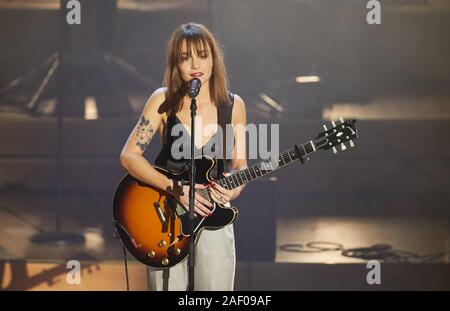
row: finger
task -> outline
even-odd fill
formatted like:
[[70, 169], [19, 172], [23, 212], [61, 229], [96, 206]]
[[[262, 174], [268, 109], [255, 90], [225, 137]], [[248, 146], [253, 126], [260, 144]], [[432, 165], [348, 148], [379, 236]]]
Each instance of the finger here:
[[197, 193], [196, 196], [196, 200], [198, 201], [209, 208], [209, 209], [213, 208], [213, 204], [208, 200], [201, 195]]
[[231, 196], [231, 191], [226, 189], [222, 187], [216, 183], [213, 183], [212, 186], [212, 188], [218, 192], [221, 196], [226, 196], [224, 197], [230, 198]]
[[206, 189], [207, 186], [202, 184], [195, 184], [195, 189]]
[[[198, 217], [196, 216], [198, 215], [202, 217], [207, 217], [209, 213], [210, 212], [205, 212], [197, 206], [199, 204], [195, 202], [194, 203], [194, 217]], [[185, 204], [182, 204], [182, 205], [187, 212], [189, 212], [189, 203]]]
[[199, 205], [197, 201], [196, 203], [194, 200], [194, 212], [200, 216], [203, 217], [207, 217], [208, 213], [203, 210]]
[[211, 198], [217, 203], [221, 204], [220, 199], [219, 201], [219, 196], [215, 190], [211, 188], [210, 191]]
[[202, 216], [205, 217], [209, 216], [211, 213], [210, 209], [206, 206], [199, 202], [196, 202], [196, 209], [197, 209], [202, 212]]
[[[183, 204], [182, 203], [183, 208], [188, 212], [189, 212], [189, 205]], [[194, 217], [197, 217], [198, 212], [196, 208], [195, 207], [194, 205], [194, 210], [195, 214], [194, 212]]]
[[229, 196], [226, 195], [221, 193], [216, 190], [212, 188], [211, 191], [212, 196], [214, 200], [218, 203], [223, 204], [227, 203], [229, 200]]
[[205, 213], [207, 214], [205, 215], [210, 215], [211, 213], [211, 209], [206, 205], [202, 203], [197, 200], [195, 200], [195, 206], [199, 209]]
[[221, 186], [217, 183], [213, 181], [212, 183], [212, 187], [213, 187], [218, 190], [222, 193], [226, 193], [230, 191]]
[[195, 212], [195, 213], [202, 217], [207, 217], [208, 215], [208, 214], [197, 207], [196, 206], [194, 210]]

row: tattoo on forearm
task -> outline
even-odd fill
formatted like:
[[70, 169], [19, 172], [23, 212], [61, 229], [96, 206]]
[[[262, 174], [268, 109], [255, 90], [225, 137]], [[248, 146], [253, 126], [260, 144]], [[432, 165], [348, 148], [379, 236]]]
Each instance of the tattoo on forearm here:
[[144, 151], [148, 145], [153, 134], [154, 130], [151, 125], [149, 120], [142, 116], [137, 130], [138, 142], [135, 144], [140, 147], [141, 151]]

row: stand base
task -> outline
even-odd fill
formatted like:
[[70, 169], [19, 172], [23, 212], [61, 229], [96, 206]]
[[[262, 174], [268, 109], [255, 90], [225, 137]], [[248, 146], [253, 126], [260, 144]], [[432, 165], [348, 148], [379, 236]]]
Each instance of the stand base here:
[[73, 244], [80, 244], [85, 243], [85, 239], [83, 235], [75, 233], [55, 232], [49, 233], [43, 233], [35, 235], [30, 238], [33, 243], [42, 244], [59, 245], [61, 246]]

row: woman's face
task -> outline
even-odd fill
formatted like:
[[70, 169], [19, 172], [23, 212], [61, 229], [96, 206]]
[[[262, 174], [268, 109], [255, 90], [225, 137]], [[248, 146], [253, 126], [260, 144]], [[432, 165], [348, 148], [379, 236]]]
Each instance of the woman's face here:
[[188, 82], [194, 78], [199, 78], [204, 86], [208, 82], [212, 74], [213, 64], [211, 52], [209, 46], [206, 46], [208, 51], [199, 51], [197, 52], [194, 45], [192, 45], [191, 57], [189, 57], [186, 44], [186, 41], [183, 41], [181, 51], [181, 58], [178, 67], [181, 77], [183, 81]]

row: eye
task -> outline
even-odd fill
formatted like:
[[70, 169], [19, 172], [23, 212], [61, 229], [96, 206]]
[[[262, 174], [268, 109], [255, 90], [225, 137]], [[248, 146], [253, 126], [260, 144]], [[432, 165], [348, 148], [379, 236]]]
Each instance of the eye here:
[[188, 56], [181, 56], [180, 60], [184, 62], [189, 60], [190, 57]]

